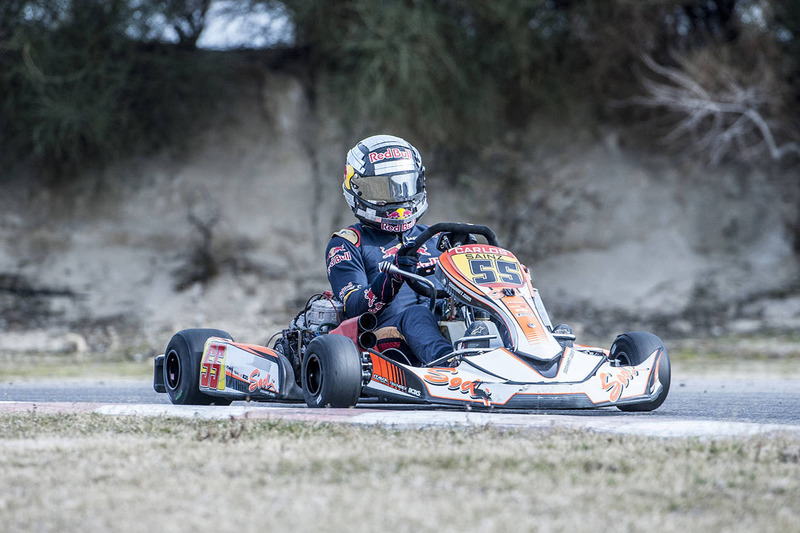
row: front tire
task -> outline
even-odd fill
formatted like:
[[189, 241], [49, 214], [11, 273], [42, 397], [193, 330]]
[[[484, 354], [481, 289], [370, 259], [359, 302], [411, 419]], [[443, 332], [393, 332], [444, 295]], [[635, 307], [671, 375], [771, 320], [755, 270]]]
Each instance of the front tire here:
[[351, 339], [338, 334], [327, 334], [315, 338], [307, 346], [302, 366], [302, 377], [301, 381], [304, 397], [308, 406], [313, 408], [326, 407], [350, 407], [356, 404], [361, 394], [362, 386], [362, 375], [361, 358], [357, 348]]
[[172, 403], [180, 405], [230, 405], [232, 400], [213, 396], [203, 393], [199, 389], [200, 365], [203, 352], [207, 339], [211, 337], [219, 337], [232, 340], [231, 335], [223, 330], [203, 328], [181, 330], [171, 338], [165, 351], [164, 362], [164, 381], [166, 390]]
[[671, 379], [671, 369], [668, 352], [662, 340], [657, 336], [647, 332], [630, 332], [617, 337], [611, 347], [609, 359], [617, 361], [618, 365], [633, 366], [641, 364], [654, 352], [660, 349], [662, 350], [658, 363], [657, 375], [662, 387], [659, 393], [653, 400], [639, 403], [618, 405], [618, 409], [628, 412], [641, 412], [654, 410], [662, 404], [668, 395]]

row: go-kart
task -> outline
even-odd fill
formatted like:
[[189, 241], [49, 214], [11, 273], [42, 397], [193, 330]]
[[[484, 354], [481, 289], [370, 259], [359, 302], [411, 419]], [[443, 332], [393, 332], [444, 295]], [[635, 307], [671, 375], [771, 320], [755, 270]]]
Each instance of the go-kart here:
[[[412, 364], [413, 356], [397, 346], [380, 351], [376, 316], [369, 313], [342, 321], [342, 304], [328, 292], [314, 295], [287, 328], [275, 334], [264, 346], [234, 342], [230, 334], [216, 329], [185, 329], [173, 335], [163, 355], [155, 358], [154, 387], [157, 392], [166, 392], [174, 404], [230, 404], [233, 400], [260, 401], [304, 401], [311, 407], [350, 407], [367, 397], [396, 402], [526, 409], [566, 409], [614, 406], [624, 411], [651, 411], [662, 405], [670, 388], [670, 362], [666, 347], [659, 337], [647, 332], [632, 332], [619, 335], [608, 350], [577, 344], [570, 328], [552, 325], [528, 269], [509, 251], [500, 247], [493, 231], [485, 226], [443, 222], [429, 227], [412, 243], [398, 250], [400, 255], [414, 256], [420, 246], [438, 234], [439, 261], [433, 266], [412, 273], [387, 262], [380, 269], [403, 277], [416, 292], [430, 298], [431, 309], [438, 315], [441, 333], [453, 343], [453, 352], [426, 365]], [[475, 236], [483, 236], [486, 242], [477, 244]], [[430, 276], [438, 280], [442, 288], [437, 289]]]

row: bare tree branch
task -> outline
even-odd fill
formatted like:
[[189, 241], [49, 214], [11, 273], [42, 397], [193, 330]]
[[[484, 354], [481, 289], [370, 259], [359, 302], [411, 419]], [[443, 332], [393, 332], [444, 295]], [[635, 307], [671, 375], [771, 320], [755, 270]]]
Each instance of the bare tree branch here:
[[769, 116], [769, 109], [775, 107], [774, 96], [767, 81], [763, 78], [748, 86], [743, 86], [732, 72], [723, 65], [716, 65], [710, 76], [710, 81], [693, 79], [691, 66], [686, 58], [674, 57], [680, 68], [661, 65], [648, 55], [642, 55], [642, 62], [657, 78], [645, 77], [640, 81], [647, 95], [632, 99], [632, 103], [653, 108], [663, 108], [678, 117], [677, 123], [665, 137], [665, 142], [672, 143], [687, 135], [693, 142], [693, 149], [707, 155], [710, 164], [715, 165], [730, 155], [752, 163], [765, 155], [774, 160], [780, 160], [792, 154], [800, 158], [800, 144], [790, 141], [782, 142], [777, 139], [775, 132], [780, 123]]

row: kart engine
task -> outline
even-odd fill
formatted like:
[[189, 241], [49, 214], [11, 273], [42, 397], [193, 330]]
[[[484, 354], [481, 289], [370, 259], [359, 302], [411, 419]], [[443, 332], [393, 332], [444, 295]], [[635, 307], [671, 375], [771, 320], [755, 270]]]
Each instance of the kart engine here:
[[332, 329], [339, 325], [343, 312], [343, 304], [335, 299], [322, 297], [312, 302], [309, 311], [303, 316], [306, 321], [305, 327], [317, 330], [325, 327]]
[[280, 336], [272, 347], [287, 357], [292, 365], [298, 385], [300, 380], [303, 355], [306, 346], [316, 336], [322, 333], [326, 333], [338, 326], [344, 315], [343, 304], [328, 293], [313, 295], [302, 311], [291, 321], [289, 328], [280, 332]]

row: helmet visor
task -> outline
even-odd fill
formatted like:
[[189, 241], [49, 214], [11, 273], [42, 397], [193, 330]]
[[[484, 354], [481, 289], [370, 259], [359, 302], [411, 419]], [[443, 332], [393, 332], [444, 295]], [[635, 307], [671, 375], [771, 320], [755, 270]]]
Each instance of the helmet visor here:
[[351, 181], [351, 186], [359, 197], [368, 202], [378, 204], [395, 203], [409, 201], [423, 190], [421, 180], [418, 172], [400, 174], [376, 176], [354, 176]]

